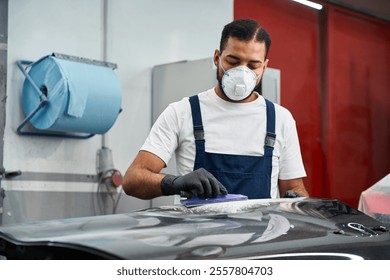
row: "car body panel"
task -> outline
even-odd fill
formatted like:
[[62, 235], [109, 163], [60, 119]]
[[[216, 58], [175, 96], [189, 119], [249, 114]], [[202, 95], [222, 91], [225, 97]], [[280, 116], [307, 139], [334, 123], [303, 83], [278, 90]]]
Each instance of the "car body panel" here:
[[217, 203], [191, 207], [180, 205], [153, 208], [120, 214], [35, 222], [23, 224], [8, 225], [0, 227], [0, 256], [6, 259], [189, 259], [352, 259], [356, 258], [371, 259], [390, 259], [390, 234], [388, 226], [337, 200], [313, 199], [290, 199], [253, 200]]

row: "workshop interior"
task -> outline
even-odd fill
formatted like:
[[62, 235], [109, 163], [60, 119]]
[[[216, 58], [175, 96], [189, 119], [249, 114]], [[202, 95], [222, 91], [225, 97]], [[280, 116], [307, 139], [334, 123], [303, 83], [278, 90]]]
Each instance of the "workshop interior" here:
[[[0, 226], [58, 219], [118, 214], [176, 203], [172, 197], [143, 200], [126, 195], [122, 189], [123, 174], [137, 154], [155, 120], [168, 104], [211, 87], [216, 84], [212, 55], [219, 44], [220, 32], [225, 24], [237, 18], [253, 18], [268, 30], [272, 38], [268, 67], [262, 81], [262, 91], [266, 98], [289, 109], [296, 122], [304, 165], [307, 173], [304, 183], [312, 198], [335, 199], [369, 215], [373, 213], [390, 214], [390, 2], [386, 0], [323, 0], [313, 1], [320, 6], [309, 7], [295, 0], [215, 0], [211, 1], [179, 0], [85, 0], [81, 1], [49, 0], [0, 0]], [[174, 174], [176, 165], [173, 161], [165, 171]]]

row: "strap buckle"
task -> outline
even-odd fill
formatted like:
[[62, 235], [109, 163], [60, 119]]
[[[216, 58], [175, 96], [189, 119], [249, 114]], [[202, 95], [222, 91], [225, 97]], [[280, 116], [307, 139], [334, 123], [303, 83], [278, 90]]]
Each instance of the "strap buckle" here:
[[267, 132], [265, 140], [265, 146], [267, 146], [273, 148], [275, 144], [276, 140], [276, 135], [275, 133]]
[[203, 140], [204, 138], [204, 132], [203, 125], [196, 125], [192, 128], [194, 128], [194, 134], [195, 140]]

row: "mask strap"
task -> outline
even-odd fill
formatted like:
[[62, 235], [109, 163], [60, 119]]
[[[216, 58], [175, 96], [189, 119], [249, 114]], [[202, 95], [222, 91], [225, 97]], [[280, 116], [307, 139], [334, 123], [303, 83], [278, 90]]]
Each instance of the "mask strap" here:
[[223, 66], [222, 64], [221, 55], [219, 58], [219, 63], [224, 73], [224, 74], [228, 75], [226, 72], [226, 71]]

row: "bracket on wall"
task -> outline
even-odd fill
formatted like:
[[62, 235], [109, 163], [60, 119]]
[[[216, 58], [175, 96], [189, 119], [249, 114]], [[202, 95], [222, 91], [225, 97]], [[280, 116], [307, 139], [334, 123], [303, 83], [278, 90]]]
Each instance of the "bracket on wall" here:
[[5, 190], [1, 187], [1, 183], [3, 178], [9, 178], [16, 177], [20, 175], [21, 175], [21, 171], [4, 171], [6, 170], [2, 167], [0, 167], [0, 225], [2, 225], [3, 204], [5, 202], [3, 202], [6, 195], [5, 194]]

